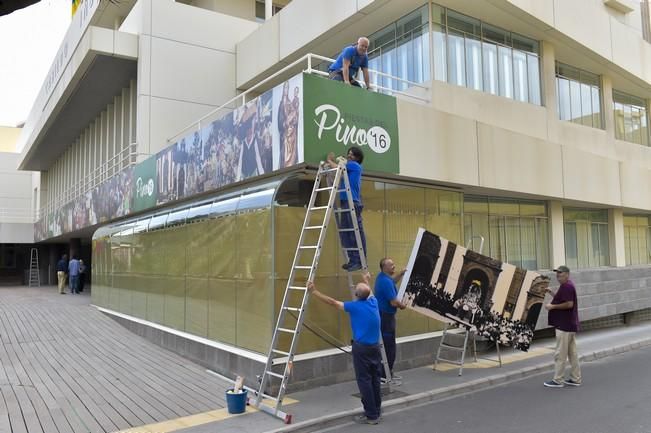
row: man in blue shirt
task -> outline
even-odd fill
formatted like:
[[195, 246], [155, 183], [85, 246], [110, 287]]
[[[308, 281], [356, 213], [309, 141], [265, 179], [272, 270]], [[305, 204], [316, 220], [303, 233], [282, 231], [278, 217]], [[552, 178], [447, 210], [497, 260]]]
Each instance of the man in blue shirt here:
[[396, 321], [395, 316], [398, 308], [403, 309], [407, 306], [397, 299], [397, 292], [396, 284], [406, 272], [405, 268], [397, 274], [395, 270], [395, 265], [392, 259], [387, 257], [380, 260], [380, 273], [376, 279], [374, 290], [375, 295], [377, 299], [381, 320], [381, 331], [388, 364], [391, 375], [390, 380], [400, 380], [401, 377], [393, 374], [393, 368], [396, 356]]
[[70, 281], [70, 290], [73, 295], [79, 293], [79, 270], [80, 266], [76, 256], [73, 256], [72, 261], [71, 259], [68, 266]]
[[353, 361], [356, 379], [362, 398], [362, 402], [365, 414], [355, 417], [356, 422], [364, 424], [378, 424], [381, 410], [381, 400], [380, 381], [382, 366], [382, 358], [380, 350], [380, 320], [377, 301], [372, 295], [368, 283], [370, 275], [366, 272], [363, 277], [365, 281], [357, 284], [355, 288], [355, 301], [341, 302], [319, 292], [311, 281], [307, 284], [308, 291], [318, 299], [323, 302], [349, 314], [353, 337], [352, 348]]
[[369, 40], [364, 37], [360, 37], [356, 44], [344, 48], [334, 63], [329, 67], [330, 79], [344, 82], [357, 87], [361, 87], [359, 82], [354, 79], [361, 67], [363, 74], [367, 90], [370, 90], [370, 83], [368, 69], [368, 58], [367, 53], [369, 45]]
[[[367, 255], [366, 242], [362, 219], [362, 215], [363, 207], [361, 195], [361, 182], [363, 171], [362, 164], [364, 157], [362, 150], [356, 146], [351, 146], [348, 150], [346, 167], [348, 175], [355, 213], [363, 250], [365, 258]], [[342, 212], [340, 216], [338, 223], [340, 234], [341, 243], [344, 248], [353, 248], [357, 247], [355, 231], [345, 231], [353, 228], [353, 224], [350, 212]], [[341, 267], [349, 272], [358, 270], [362, 268], [360, 255], [358, 250], [347, 250], [348, 258], [348, 262]], [[347, 193], [343, 190], [340, 194], [340, 199], [341, 209], [346, 209], [350, 208]], [[334, 153], [331, 152], [327, 157], [327, 161], [330, 166], [334, 168], [337, 164], [334, 159]], [[343, 180], [340, 187], [344, 188]]]
[[67, 276], [68, 268], [68, 263], [67, 256], [65, 253], [57, 263], [56, 266], [58, 284], [59, 294], [65, 294], [64, 288], [65, 288]]

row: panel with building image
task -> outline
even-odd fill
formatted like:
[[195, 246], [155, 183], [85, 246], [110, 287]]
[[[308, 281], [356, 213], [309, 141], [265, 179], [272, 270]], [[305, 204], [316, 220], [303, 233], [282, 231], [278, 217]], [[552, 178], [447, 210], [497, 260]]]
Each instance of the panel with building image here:
[[421, 228], [418, 233], [405, 276], [398, 295], [409, 308], [434, 319], [457, 323], [463, 326], [476, 327], [481, 335], [506, 345], [512, 345], [524, 350], [528, 348], [542, 305], [549, 279], [533, 271], [528, 271], [467, 249]]

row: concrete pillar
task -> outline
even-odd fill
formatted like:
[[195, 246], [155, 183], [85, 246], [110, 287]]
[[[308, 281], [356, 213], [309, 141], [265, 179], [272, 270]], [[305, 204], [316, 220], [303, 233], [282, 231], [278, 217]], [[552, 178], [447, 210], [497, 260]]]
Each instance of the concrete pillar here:
[[268, 20], [272, 18], [273, 12], [273, 5], [272, 0], [265, 0], [265, 20]]
[[548, 127], [548, 136], [550, 141], [554, 142], [558, 142], [558, 118], [556, 86], [555, 67], [555, 52], [554, 47], [550, 42], [541, 41], [541, 71], [542, 75], [541, 79], [542, 89], [542, 102], [547, 112], [547, 116], [549, 120], [547, 123]]
[[61, 255], [59, 252], [60, 244], [50, 244], [48, 254], [48, 284], [57, 284], [56, 265]]
[[605, 129], [609, 137], [614, 138], [615, 134], [614, 107], [613, 94], [612, 79], [608, 76], [602, 76], [603, 117]]
[[75, 255], [78, 259], [79, 258], [81, 253], [81, 239], [79, 238], [71, 238], [69, 244], [69, 254], [68, 252], [69, 259], [72, 259]]
[[625, 244], [623, 210], [614, 208], [616, 209], [609, 209], [608, 214], [609, 249], [610, 255], [610, 262], [611, 266], [622, 267], [626, 266], [625, 257]]
[[553, 269], [565, 263], [566, 258], [565, 253], [563, 207], [561, 201], [549, 201], [549, 214], [550, 258], [550, 260]]

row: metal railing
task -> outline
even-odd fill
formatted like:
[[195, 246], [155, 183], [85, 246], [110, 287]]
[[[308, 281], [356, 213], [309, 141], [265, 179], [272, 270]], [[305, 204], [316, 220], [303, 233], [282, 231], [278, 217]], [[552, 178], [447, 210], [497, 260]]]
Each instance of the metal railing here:
[[52, 199], [39, 209], [35, 217], [36, 220], [46, 217], [48, 214], [56, 212], [72, 201], [83, 196], [96, 187], [115, 176], [124, 170], [136, 164], [137, 156], [149, 154], [137, 153], [137, 143], [132, 143], [104, 162], [77, 182]]
[[[199, 131], [203, 122], [207, 119], [214, 120], [213, 116], [223, 110], [232, 110], [238, 107], [246, 104], [248, 96], [252, 94], [258, 97], [261, 88], [269, 90], [263, 86], [276, 80], [281, 76], [288, 76], [291, 71], [296, 69], [300, 65], [305, 63], [306, 67], [300, 71], [303, 72], [327, 77], [328, 73], [318, 69], [315, 64], [315, 60], [321, 63], [326, 62], [333, 63], [335, 59], [311, 53], [309, 53], [300, 58], [255, 84], [255, 85], [212, 110], [198, 120], [193, 122], [182, 129], [177, 133], [167, 139], [168, 144], [176, 142], [180, 138], [185, 136], [191, 131]], [[385, 77], [406, 84], [410, 87], [415, 87], [429, 91], [429, 86], [375, 70], [369, 69], [369, 73], [371, 81], [371, 88], [386, 94], [395, 95], [417, 100], [420, 102], [430, 102], [430, 98], [390, 88], [379, 85], [377, 77]]]

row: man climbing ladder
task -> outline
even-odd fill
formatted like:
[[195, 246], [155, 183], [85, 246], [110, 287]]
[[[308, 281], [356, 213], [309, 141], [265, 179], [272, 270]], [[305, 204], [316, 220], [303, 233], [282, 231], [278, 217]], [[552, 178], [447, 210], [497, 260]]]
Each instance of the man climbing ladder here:
[[[276, 326], [274, 330], [265, 368], [260, 381], [260, 387], [253, 404], [262, 410], [282, 419], [287, 423], [291, 422], [291, 415], [285, 413], [280, 410], [291, 372], [299, 337], [303, 324], [309, 296], [308, 285], [315, 277], [329, 222], [333, 214], [339, 215], [339, 219], [350, 222], [350, 226], [339, 225], [337, 231], [350, 235], [341, 249], [348, 254], [349, 263], [359, 262], [359, 269], [366, 270], [367, 266], [362, 233], [357, 222], [361, 220], [356, 214], [356, 206], [337, 207], [336, 202], [337, 193], [344, 194], [346, 203], [355, 203], [346, 167], [351, 163], [342, 159], [338, 164], [329, 162], [320, 164], [307, 208], [305, 217], [280, 310]], [[386, 374], [390, 375], [383, 348], [380, 348]], [[352, 288], [351, 266], [347, 266], [349, 284]], [[359, 179], [356, 194], [360, 207], [359, 192]], [[353, 157], [358, 158], [353, 150]]]

